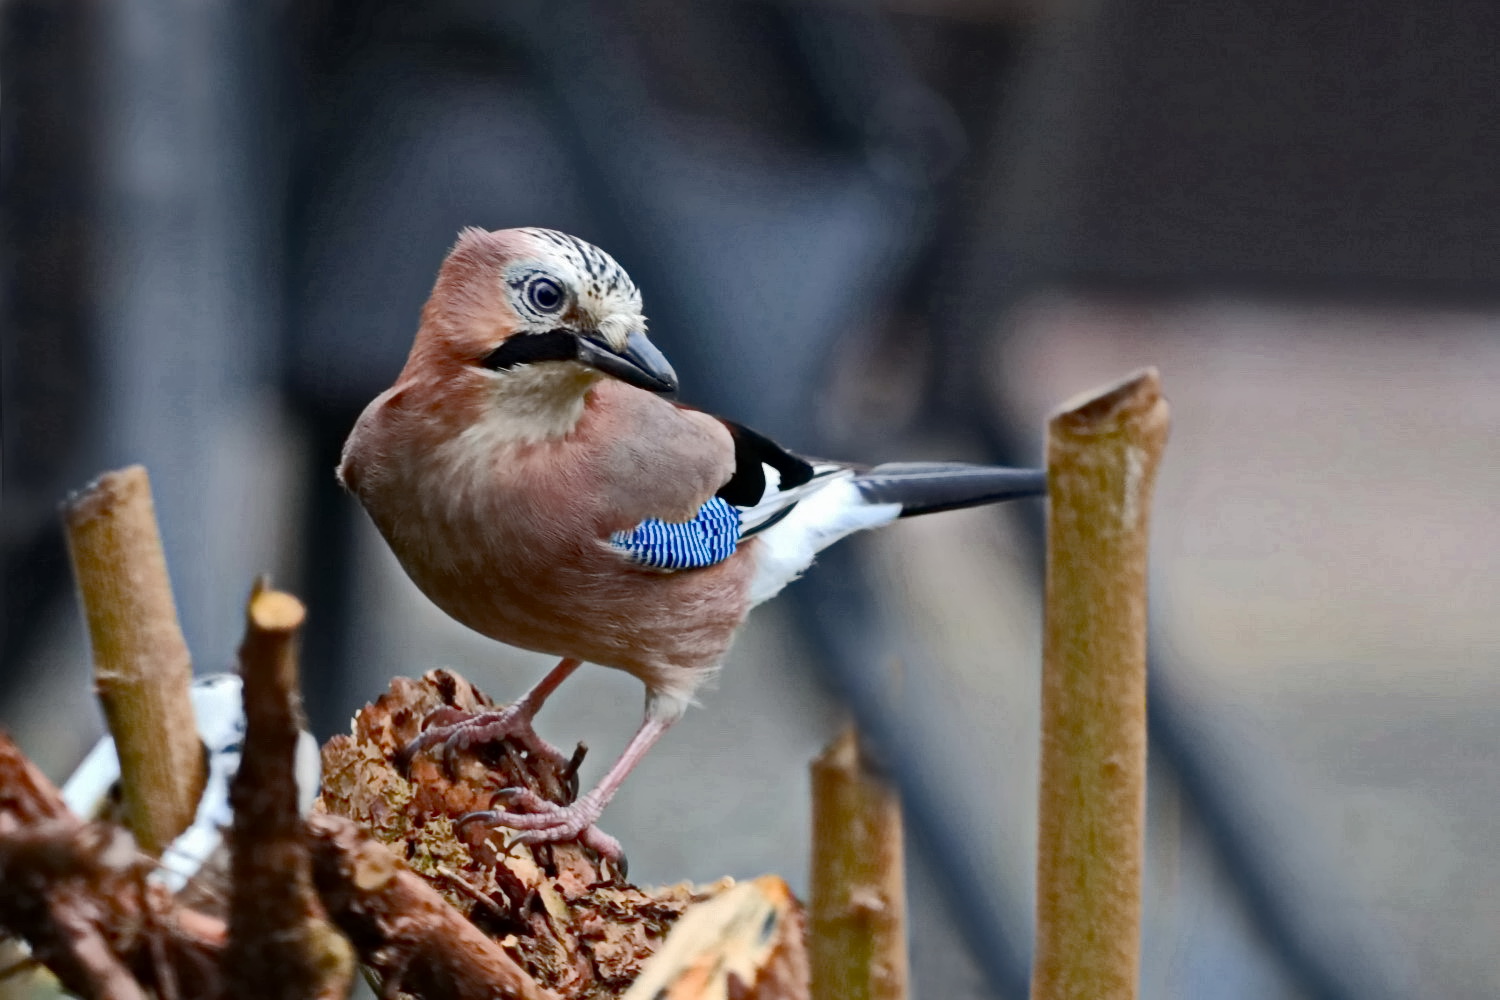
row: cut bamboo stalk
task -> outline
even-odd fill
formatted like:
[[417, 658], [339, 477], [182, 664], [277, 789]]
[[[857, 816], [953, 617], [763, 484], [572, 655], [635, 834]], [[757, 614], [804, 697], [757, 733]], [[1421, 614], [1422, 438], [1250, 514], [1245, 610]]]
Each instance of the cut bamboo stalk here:
[[156, 856], [192, 822], [204, 780], [204, 764], [190, 699], [191, 660], [179, 626], [146, 471], [139, 465], [108, 473], [70, 499], [63, 511], [74, 573], [89, 630], [97, 692], [120, 759], [122, 798], [128, 825], [142, 848]]
[[1146, 594], [1148, 526], [1154, 477], [1167, 435], [1170, 414], [1155, 369], [1148, 369], [1070, 404], [1050, 420], [1047, 447], [1049, 493], [1037, 891], [1037, 932], [1031, 1000], [1126, 1000], [1138, 994], [1146, 753]]
[[904, 1000], [908, 991], [908, 969], [902, 821], [899, 799], [894, 789], [871, 768], [860, 752], [856, 732], [850, 725], [811, 766], [813, 806], [810, 951], [812, 996], [817, 1000]]

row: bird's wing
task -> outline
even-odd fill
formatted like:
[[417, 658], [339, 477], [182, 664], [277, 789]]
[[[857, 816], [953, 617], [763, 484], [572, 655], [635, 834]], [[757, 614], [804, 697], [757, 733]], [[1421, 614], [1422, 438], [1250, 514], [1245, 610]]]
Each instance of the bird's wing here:
[[854, 488], [851, 500], [861, 506], [899, 504], [901, 517], [958, 509], [1022, 497], [1043, 495], [1046, 490], [1045, 469], [1011, 468], [955, 462], [895, 462], [872, 467], [807, 458], [790, 452], [753, 430], [721, 419], [735, 440], [736, 472], [716, 495], [739, 507], [742, 519], [741, 538], [764, 531], [789, 514], [796, 505], [838, 480], [848, 480]]
[[896, 518], [972, 506], [1046, 492], [1045, 470], [1015, 469], [957, 463], [889, 463], [870, 468], [807, 459], [790, 453], [749, 429], [728, 424], [736, 445], [736, 475], [718, 494], [743, 504], [741, 538], [758, 533], [760, 547], [748, 596], [753, 605], [770, 598], [809, 567], [820, 550], [852, 533], [888, 523]]
[[702, 568], [728, 559], [744, 539], [763, 534], [766, 587], [754, 586], [755, 593], [773, 593], [805, 569], [818, 551], [845, 535], [902, 517], [949, 510], [1046, 493], [1045, 471], [942, 462], [881, 464], [872, 468], [806, 458], [789, 451], [754, 430], [717, 417], [729, 432], [734, 444], [734, 472], [689, 521], [673, 523], [653, 518], [611, 537], [611, 543], [636, 564], [663, 571]]
[[856, 474], [853, 466], [815, 461], [793, 454], [753, 430], [716, 417], [729, 433], [734, 443], [734, 467], [731, 475], [690, 519], [682, 522], [650, 517], [630, 530], [616, 532], [609, 538], [612, 545], [635, 564], [660, 571], [675, 571], [707, 567], [725, 560], [735, 553], [740, 541], [768, 529], [788, 515], [796, 505], [834, 479], [849, 478]]
[[816, 460], [794, 454], [768, 438], [746, 427], [720, 418], [732, 436], [735, 446], [735, 474], [717, 491], [717, 496], [738, 508], [741, 516], [741, 539], [765, 530], [786, 516], [796, 504], [835, 479], [853, 477], [857, 467], [848, 464]]

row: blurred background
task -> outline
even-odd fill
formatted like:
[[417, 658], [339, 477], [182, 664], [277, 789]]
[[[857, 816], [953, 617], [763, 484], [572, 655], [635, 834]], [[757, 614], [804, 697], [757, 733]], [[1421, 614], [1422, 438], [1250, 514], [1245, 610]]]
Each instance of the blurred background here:
[[[184, 627], [200, 671], [230, 667], [252, 575], [267, 570], [311, 605], [304, 665], [312, 724], [326, 737], [394, 676], [450, 665], [501, 699], [522, 692], [548, 664], [464, 632], [411, 587], [331, 472], [359, 409], [398, 372], [436, 268], [460, 226], [548, 225], [599, 243], [632, 271], [689, 402], [713, 408], [813, 455], [1039, 462], [1045, 416], [1067, 396], [1155, 363], [1175, 407], [1155, 522], [1145, 998], [1479, 998], [1500, 994], [1500, 530], [1500, 7], [1477, 0], [1342, 3], [977, 0], [655, 0], [230, 2], [225, 0], [5, 0], [0, 5], [0, 211], [2, 215], [0, 721], [54, 777], [66, 775], [101, 729], [56, 511], [65, 494], [104, 469], [141, 461], [150, 468]], [[1040, 505], [923, 518], [836, 549], [747, 629], [718, 685], [637, 771], [604, 818], [646, 883], [778, 872], [806, 888], [808, 761], [851, 713], [902, 788], [909, 814], [915, 984], [921, 997], [1024, 997], [1029, 958], [1038, 702]], [[597, 668], [570, 680], [540, 719], [545, 736], [592, 746], [590, 783], [639, 721], [640, 684]]]

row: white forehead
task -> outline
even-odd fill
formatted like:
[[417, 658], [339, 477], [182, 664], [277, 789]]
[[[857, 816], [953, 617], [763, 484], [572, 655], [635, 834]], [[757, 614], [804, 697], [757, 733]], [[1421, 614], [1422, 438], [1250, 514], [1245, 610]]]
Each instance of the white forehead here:
[[583, 299], [616, 307], [629, 307], [638, 313], [641, 306], [640, 292], [626, 271], [607, 253], [593, 245], [570, 235], [549, 229], [528, 228], [521, 231], [537, 240], [544, 250], [546, 262], [555, 268], [559, 277], [568, 281], [574, 291]]

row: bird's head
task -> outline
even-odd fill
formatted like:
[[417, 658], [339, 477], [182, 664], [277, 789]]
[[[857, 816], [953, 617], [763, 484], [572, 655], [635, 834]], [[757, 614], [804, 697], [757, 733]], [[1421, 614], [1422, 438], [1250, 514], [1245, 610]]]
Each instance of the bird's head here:
[[600, 249], [574, 237], [547, 229], [515, 229], [492, 232], [470, 227], [464, 230], [442, 267], [413, 350], [413, 361], [449, 369], [458, 364], [481, 374], [501, 396], [520, 390], [528, 396], [547, 386], [583, 393], [594, 380], [607, 376], [658, 394], [676, 391], [678, 378], [666, 359], [647, 337], [639, 290], [620, 264]]

